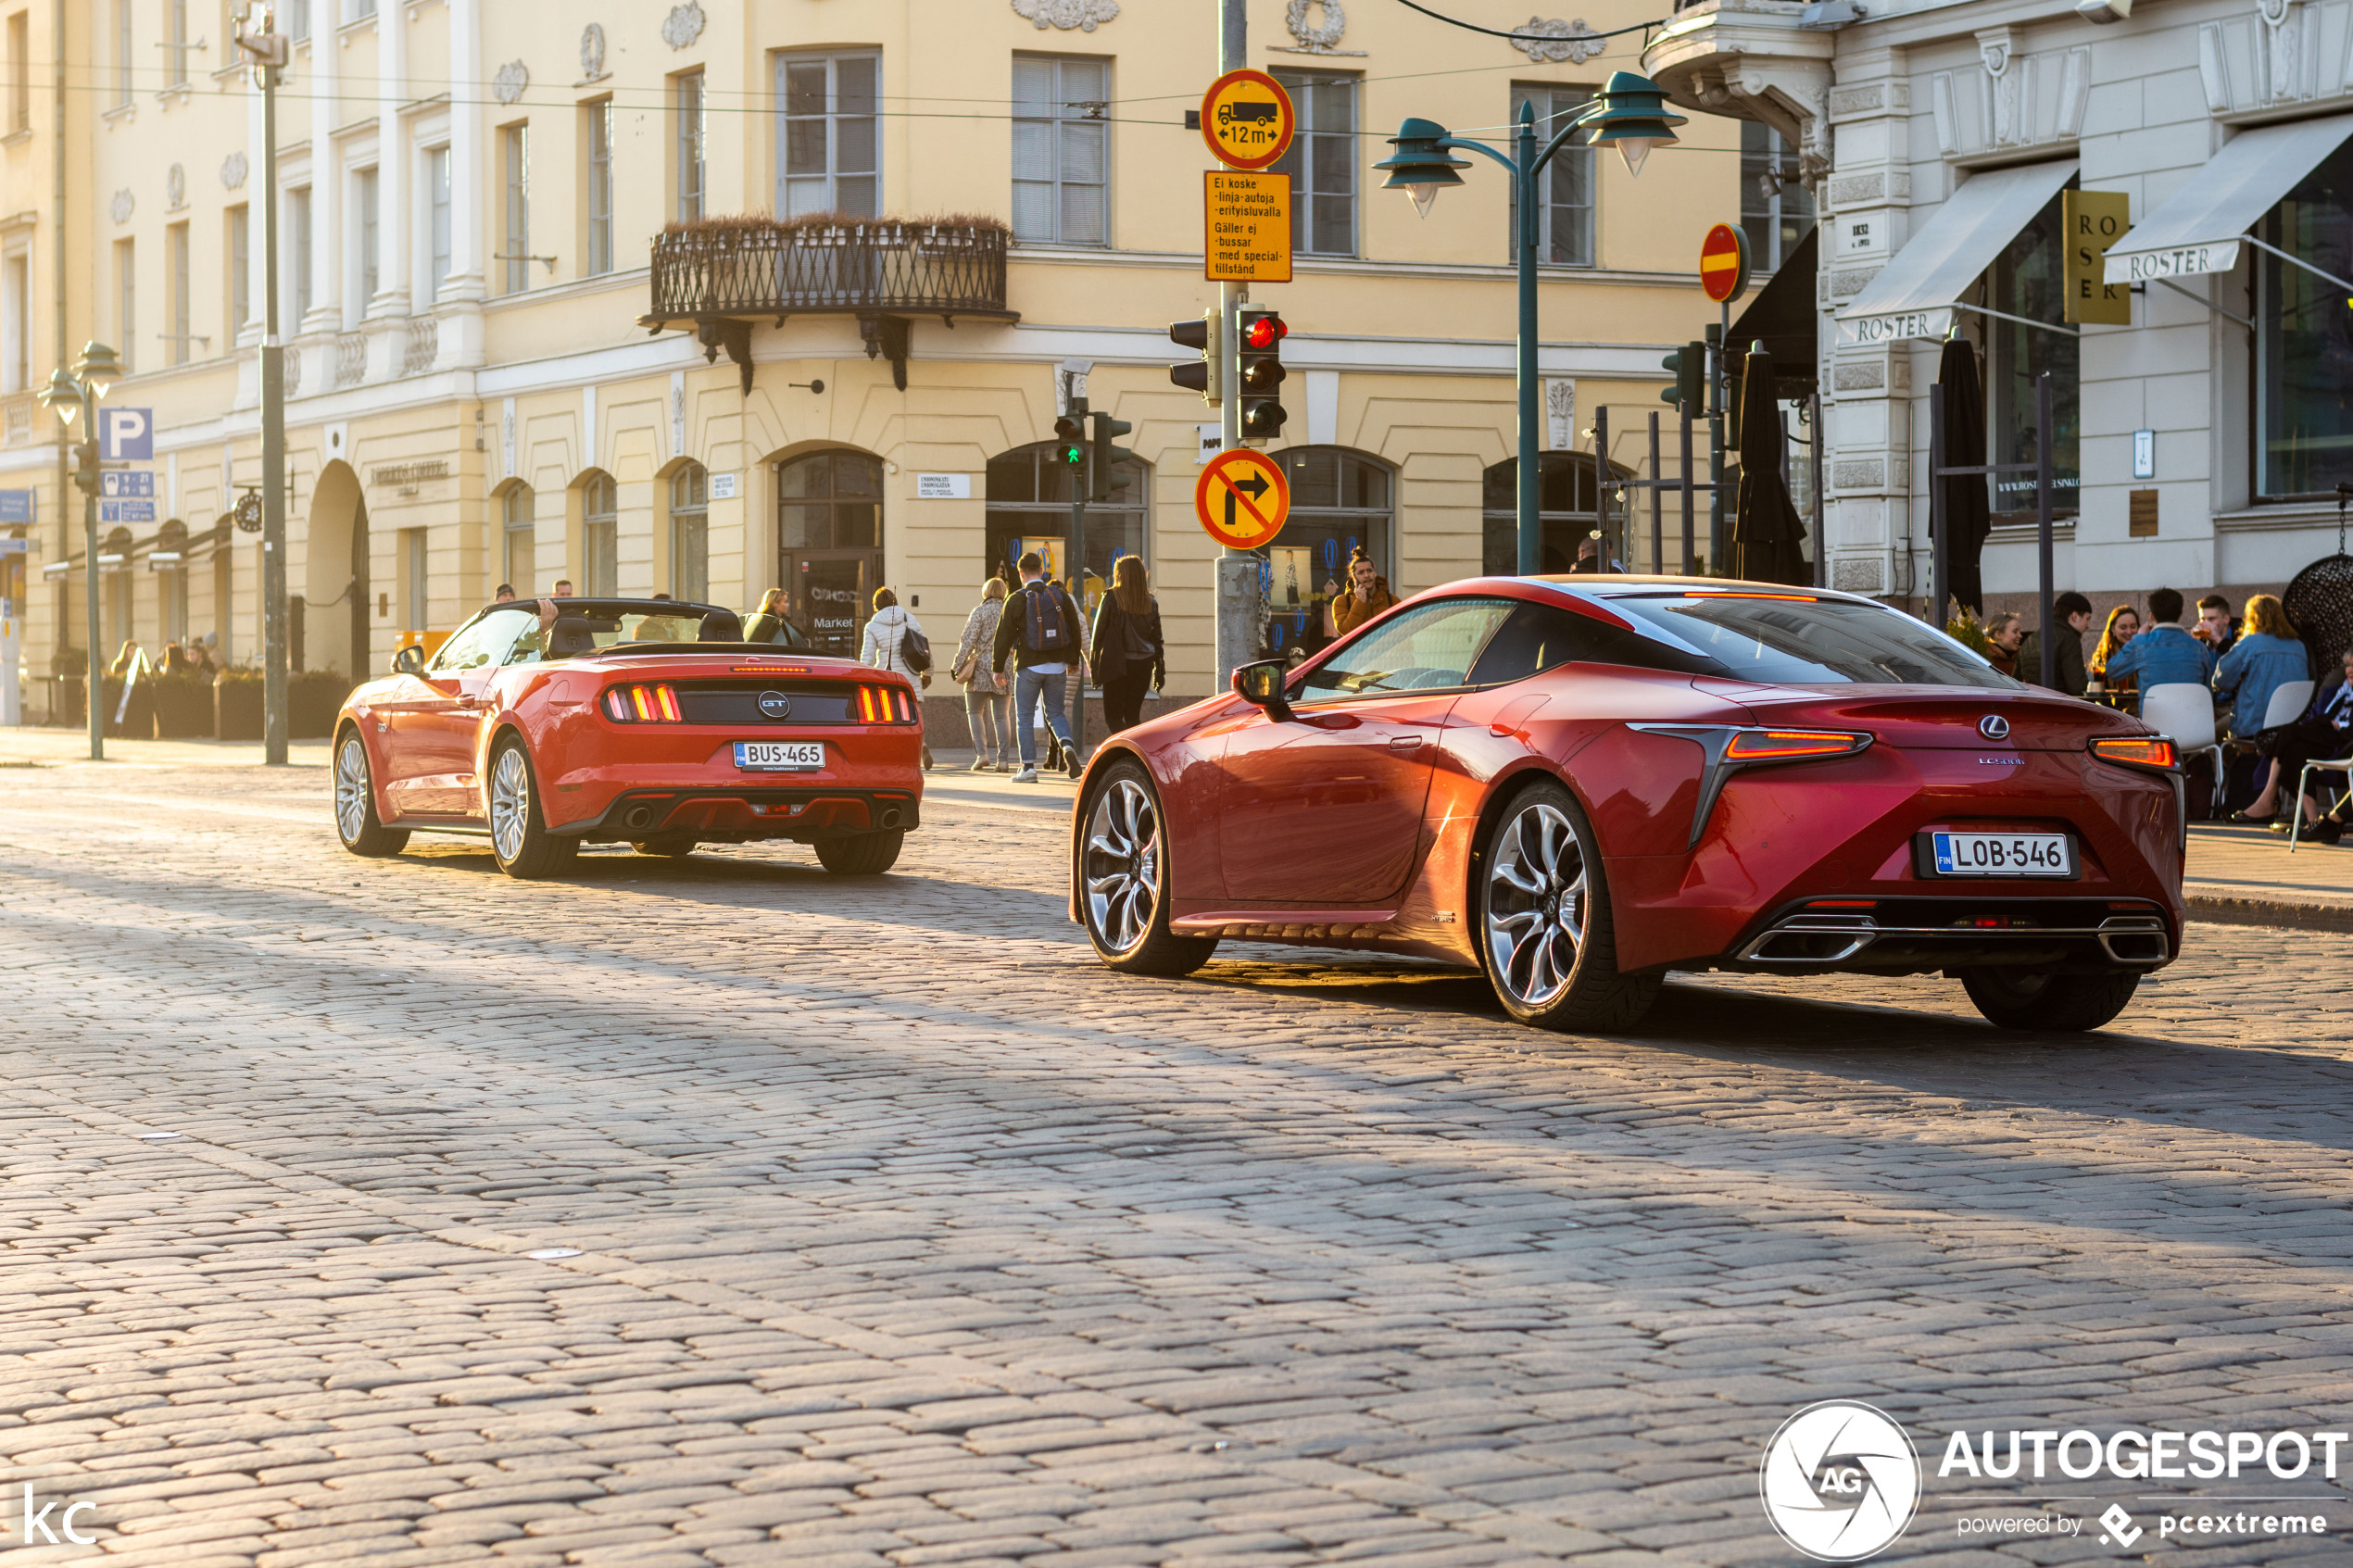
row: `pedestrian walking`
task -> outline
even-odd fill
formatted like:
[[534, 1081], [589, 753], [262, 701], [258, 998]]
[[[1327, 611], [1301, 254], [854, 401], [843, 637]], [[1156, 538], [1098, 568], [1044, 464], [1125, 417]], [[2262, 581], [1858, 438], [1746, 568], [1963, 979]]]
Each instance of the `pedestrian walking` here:
[[1126, 555], [1114, 563], [1112, 589], [1101, 596], [1089, 646], [1091, 666], [1102, 689], [1106, 731], [1114, 734], [1139, 723], [1146, 690], [1165, 687], [1164, 640], [1159, 606], [1149, 591], [1147, 571], [1139, 556]]
[[1038, 780], [1036, 737], [1028, 720], [1042, 699], [1046, 725], [1062, 748], [1066, 771], [1076, 779], [1083, 763], [1070, 733], [1065, 716], [1069, 664], [1080, 656], [1083, 621], [1077, 606], [1067, 592], [1046, 579], [1042, 556], [1033, 551], [1023, 554], [1017, 564], [1023, 581], [1021, 589], [1008, 598], [992, 644], [992, 659], [1000, 664], [1011, 653], [1017, 664], [1013, 707], [1021, 765], [1013, 782], [1034, 783]]
[[992, 659], [998, 625], [1003, 614], [1008, 589], [1001, 577], [992, 576], [984, 586], [981, 600], [968, 615], [950, 670], [951, 678], [963, 686], [965, 711], [976, 755], [971, 771], [986, 772], [1012, 771], [1013, 746], [1007, 700], [1009, 684]]
[[[894, 591], [887, 586], [876, 588], [873, 600], [874, 614], [865, 626], [859, 663], [900, 673], [922, 689], [930, 684], [930, 659], [928, 643], [918, 621], [899, 604]], [[921, 767], [927, 771], [934, 764], [927, 739], [921, 747]]]
[[1378, 574], [1366, 550], [1360, 546], [1353, 551], [1349, 564], [1349, 583], [1345, 591], [1328, 603], [1327, 613], [1327, 635], [1337, 639], [1399, 602], [1385, 578]]

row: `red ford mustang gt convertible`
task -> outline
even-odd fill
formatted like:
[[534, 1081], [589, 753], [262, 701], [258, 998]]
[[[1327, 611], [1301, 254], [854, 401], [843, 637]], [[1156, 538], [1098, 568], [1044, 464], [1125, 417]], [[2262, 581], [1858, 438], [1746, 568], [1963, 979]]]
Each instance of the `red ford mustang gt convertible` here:
[[404, 648], [391, 675], [355, 689], [337, 721], [334, 739], [336, 825], [344, 847], [360, 856], [396, 855], [415, 830], [485, 836], [501, 869], [520, 878], [560, 874], [584, 842], [629, 841], [642, 853], [682, 857], [702, 843], [787, 838], [811, 843], [828, 872], [870, 875], [889, 869], [919, 818], [921, 715], [913, 687], [900, 675], [766, 644], [747, 644], [732, 610], [671, 600], [570, 599], [548, 626], [530, 601], [491, 606], [465, 623], [428, 660]]
[[2141, 977], [2179, 953], [2184, 831], [2180, 771], [2171, 744], [2120, 713], [2016, 683], [1940, 632], [1877, 602], [1834, 593], [1709, 580], [1583, 577], [1475, 579], [1416, 596], [1294, 670], [1277, 659], [1236, 671], [1234, 691], [1116, 734], [1092, 759], [1074, 817], [1071, 913], [1112, 968], [1163, 975], [1197, 969], [1226, 936], [1408, 954], [1482, 969], [1515, 1018], [1547, 1028], [1616, 1028], [1636, 1021], [1671, 970], [1953, 974], [1992, 1022], [2015, 1028], [2094, 1029], [2122, 1010]]

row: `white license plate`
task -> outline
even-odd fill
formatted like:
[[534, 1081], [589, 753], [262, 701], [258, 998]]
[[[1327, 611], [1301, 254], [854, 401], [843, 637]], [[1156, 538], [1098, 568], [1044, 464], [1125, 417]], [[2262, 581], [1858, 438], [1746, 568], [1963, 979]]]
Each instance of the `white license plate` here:
[[1933, 861], [1938, 876], [1994, 876], [2070, 879], [2075, 875], [2070, 841], [2067, 834], [1967, 833], [1931, 833]]
[[734, 745], [736, 765], [742, 771], [809, 771], [822, 770], [825, 761], [824, 742], [789, 742], [736, 741]]

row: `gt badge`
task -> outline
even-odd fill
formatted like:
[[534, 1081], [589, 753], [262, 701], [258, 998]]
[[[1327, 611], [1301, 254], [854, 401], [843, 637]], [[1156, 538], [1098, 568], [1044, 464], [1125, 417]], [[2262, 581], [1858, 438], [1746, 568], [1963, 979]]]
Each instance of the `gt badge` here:
[[1978, 727], [1982, 734], [1990, 741], [2001, 741], [2009, 735], [2011, 727], [2007, 720], [1999, 714], [1988, 714], [1980, 720]]
[[781, 721], [790, 717], [791, 706], [788, 696], [781, 692], [772, 690], [760, 693], [756, 700], [759, 710], [765, 717], [771, 720]]

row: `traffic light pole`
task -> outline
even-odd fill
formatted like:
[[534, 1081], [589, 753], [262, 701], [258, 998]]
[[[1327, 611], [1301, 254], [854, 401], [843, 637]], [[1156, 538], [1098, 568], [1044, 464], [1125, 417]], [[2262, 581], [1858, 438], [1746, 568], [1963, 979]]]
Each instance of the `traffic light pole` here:
[[[1215, 562], [1215, 684], [1219, 692], [1227, 688], [1234, 670], [1259, 658], [1265, 615], [1259, 558], [1251, 552], [1222, 546]], [[1247, 301], [1247, 287], [1233, 282], [1220, 282], [1221, 450], [1232, 451], [1241, 445], [1240, 421], [1239, 307]], [[1247, 0], [1221, 0], [1219, 14], [1219, 67], [1221, 73], [1247, 69]]]
[[1089, 637], [1085, 604], [1087, 484], [1083, 482], [1088, 464], [1072, 472], [1072, 497], [1069, 539], [1075, 600], [1079, 609], [1079, 656], [1074, 662], [1073, 696], [1070, 721], [1073, 754], [1084, 756], [1085, 713], [1088, 647]]
[[1729, 306], [1721, 306], [1723, 321], [1708, 330], [1714, 365], [1708, 389], [1708, 419], [1710, 503], [1710, 571], [1714, 575], [1724, 576], [1724, 492], [1725, 420], [1729, 376], [1728, 346]]
[[279, 190], [276, 126], [276, 95], [280, 68], [266, 64], [258, 68], [263, 102], [264, 333], [260, 352], [263, 490], [263, 549], [264, 677], [263, 693], [265, 763], [282, 765], [288, 761], [288, 678], [283, 351], [280, 337], [278, 207]]

